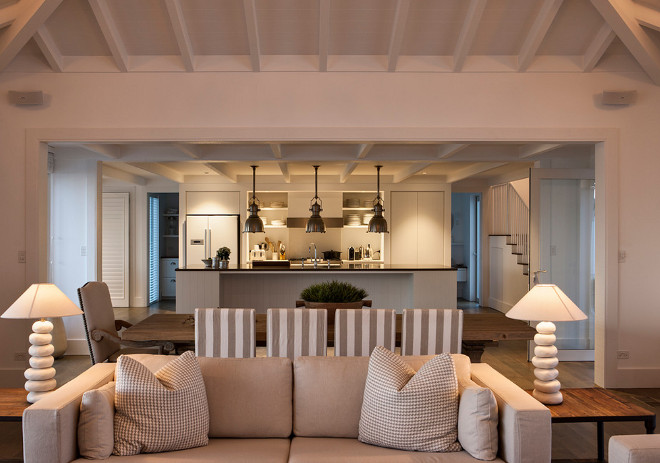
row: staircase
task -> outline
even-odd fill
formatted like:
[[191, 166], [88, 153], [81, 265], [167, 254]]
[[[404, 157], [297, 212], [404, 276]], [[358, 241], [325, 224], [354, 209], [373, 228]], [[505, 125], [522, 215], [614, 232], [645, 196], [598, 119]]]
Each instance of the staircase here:
[[517, 256], [517, 263], [522, 266], [522, 275], [529, 275], [529, 207], [510, 183], [491, 186], [488, 193], [490, 218], [489, 236], [507, 236], [507, 245], [510, 245], [512, 254]]

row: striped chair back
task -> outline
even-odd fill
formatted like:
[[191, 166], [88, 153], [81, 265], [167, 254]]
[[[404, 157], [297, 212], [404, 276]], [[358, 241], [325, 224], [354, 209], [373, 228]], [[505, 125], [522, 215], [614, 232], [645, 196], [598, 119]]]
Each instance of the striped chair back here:
[[463, 326], [463, 311], [456, 309], [404, 309], [403, 318], [401, 355], [434, 355], [442, 353], [461, 353]]
[[376, 345], [383, 346], [394, 352], [395, 347], [396, 315], [394, 309], [337, 309], [335, 313], [335, 335], [334, 340], [335, 356], [369, 356]]
[[247, 358], [255, 357], [255, 309], [231, 308], [196, 308], [195, 313], [195, 354], [200, 357]]
[[267, 357], [287, 357], [293, 360], [300, 356], [325, 356], [327, 352], [327, 309], [277, 309], [269, 308], [267, 312]]

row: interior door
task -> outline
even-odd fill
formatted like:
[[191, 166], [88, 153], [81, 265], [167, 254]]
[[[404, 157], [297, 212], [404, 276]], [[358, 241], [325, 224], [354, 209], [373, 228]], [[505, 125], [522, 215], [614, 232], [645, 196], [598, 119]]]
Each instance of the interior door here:
[[108, 285], [113, 307], [126, 307], [130, 306], [129, 295], [129, 193], [103, 193], [102, 200], [102, 280]]
[[236, 262], [240, 262], [240, 219], [238, 215], [220, 215], [216, 216], [209, 216], [210, 244], [211, 255], [215, 257], [217, 249], [223, 247], [227, 247], [231, 250], [230, 260]]
[[[532, 169], [530, 183], [530, 288], [536, 283], [553, 283], [560, 287], [573, 302], [589, 317], [585, 321], [557, 322], [556, 343], [561, 360], [594, 361], [595, 279], [595, 182], [594, 170]], [[533, 280], [534, 271], [546, 271], [539, 274], [539, 282]]]

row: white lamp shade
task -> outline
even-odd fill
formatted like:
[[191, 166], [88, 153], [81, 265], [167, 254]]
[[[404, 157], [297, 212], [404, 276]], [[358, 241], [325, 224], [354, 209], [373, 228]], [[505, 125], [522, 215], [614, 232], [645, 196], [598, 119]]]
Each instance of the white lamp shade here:
[[587, 319], [587, 317], [563, 292], [560, 288], [553, 284], [537, 284], [505, 314], [507, 317], [520, 320], [543, 321], [574, 321]]
[[42, 284], [32, 284], [2, 315], [1, 318], [27, 319], [53, 317], [63, 317], [83, 314], [82, 312], [62, 291], [53, 284]]

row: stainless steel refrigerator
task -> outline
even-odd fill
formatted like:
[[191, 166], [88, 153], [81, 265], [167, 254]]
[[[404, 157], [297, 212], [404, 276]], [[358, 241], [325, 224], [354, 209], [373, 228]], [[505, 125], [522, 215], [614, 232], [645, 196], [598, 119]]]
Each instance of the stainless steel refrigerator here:
[[186, 266], [202, 265], [202, 259], [215, 256], [218, 249], [224, 246], [231, 250], [230, 261], [240, 264], [240, 218], [239, 214], [201, 215], [186, 215], [185, 232], [186, 253], [185, 258]]

